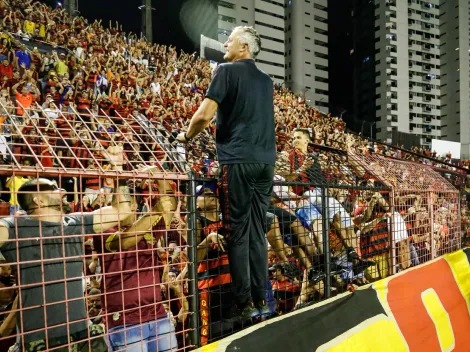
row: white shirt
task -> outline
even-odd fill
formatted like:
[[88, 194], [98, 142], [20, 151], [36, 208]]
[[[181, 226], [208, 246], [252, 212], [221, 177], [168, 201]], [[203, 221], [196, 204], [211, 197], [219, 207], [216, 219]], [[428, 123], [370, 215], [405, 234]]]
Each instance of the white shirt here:
[[[340, 212], [342, 217], [349, 217], [347, 212], [341, 203], [333, 197], [327, 196], [328, 204], [328, 220], [333, 222], [333, 218], [336, 213]], [[313, 204], [321, 213], [322, 207], [322, 203], [321, 190], [317, 188], [306, 192], [302, 195], [307, 197], [310, 203]]]
[[56, 119], [58, 117], [59, 113], [60, 112], [56, 109], [53, 109], [47, 108], [43, 110], [45, 111], [44, 112], [48, 118], [52, 119]]
[[152, 82], [150, 85], [151, 90], [153, 94], [160, 94], [161, 87], [159, 82]]
[[[296, 197], [298, 196], [290, 192], [289, 187], [289, 186], [274, 185], [273, 188], [273, 192], [282, 202], [288, 206], [290, 210], [295, 210], [297, 207], [297, 202], [292, 200], [294, 195]], [[285, 178], [279, 175], [275, 175], [274, 177], [274, 181], [285, 181]]]
[[406, 224], [403, 218], [399, 213], [395, 211], [393, 214], [393, 228], [391, 228], [390, 219], [387, 219], [387, 223], [389, 228], [393, 231], [393, 234], [394, 242], [397, 243], [402, 240], [404, 240], [408, 238], [408, 232], [407, 234]]

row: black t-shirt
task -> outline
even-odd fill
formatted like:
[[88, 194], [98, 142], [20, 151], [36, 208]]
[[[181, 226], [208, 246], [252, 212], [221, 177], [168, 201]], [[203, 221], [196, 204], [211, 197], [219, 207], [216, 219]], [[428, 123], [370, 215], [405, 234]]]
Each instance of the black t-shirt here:
[[[87, 332], [87, 313], [85, 307], [83, 282], [82, 278], [84, 267], [82, 255], [84, 255], [82, 236], [93, 233], [93, 215], [64, 216], [63, 222], [51, 222], [43, 221], [39, 222], [37, 218], [24, 217], [0, 219], [9, 229], [9, 241], [4, 243], [1, 250], [7, 261], [13, 265], [19, 261], [19, 283], [21, 295], [22, 311], [17, 314], [17, 326], [22, 328], [25, 343], [37, 340], [45, 340], [45, 329], [47, 329], [49, 339], [67, 340], [68, 332], [72, 335], [80, 335]], [[47, 322], [45, 322], [44, 307], [47, 313]], [[69, 299], [68, 303], [54, 303], [65, 301]], [[55, 326], [68, 322], [68, 325]], [[33, 330], [40, 330], [35, 332], [27, 333]], [[17, 259], [17, 249], [19, 256]], [[68, 318], [66, 313], [68, 308]]]
[[276, 154], [273, 97], [273, 83], [270, 76], [258, 69], [252, 59], [244, 59], [231, 63], [226, 63], [219, 65], [212, 80], [206, 96], [218, 103], [216, 130], [216, 144], [219, 164], [256, 163], [274, 165]]

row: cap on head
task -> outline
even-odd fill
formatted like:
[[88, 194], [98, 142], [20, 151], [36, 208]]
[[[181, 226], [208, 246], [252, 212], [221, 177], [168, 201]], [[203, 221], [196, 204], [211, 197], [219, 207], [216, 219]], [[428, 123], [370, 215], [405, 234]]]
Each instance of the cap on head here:
[[209, 194], [217, 194], [217, 185], [214, 183], [206, 182], [202, 185], [200, 185], [196, 187], [196, 195], [197, 197], [202, 195]]

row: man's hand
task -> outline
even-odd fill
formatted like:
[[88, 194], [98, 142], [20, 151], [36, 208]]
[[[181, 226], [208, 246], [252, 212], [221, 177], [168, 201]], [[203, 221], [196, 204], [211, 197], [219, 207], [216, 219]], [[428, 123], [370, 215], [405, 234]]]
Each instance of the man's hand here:
[[217, 233], [213, 232], [208, 235], [207, 238], [208, 243], [212, 243], [217, 245], [218, 249], [223, 252], [225, 251], [224, 244], [225, 246], [225, 240], [223, 236]]
[[102, 153], [105, 158], [115, 167], [113, 168], [119, 168], [123, 166], [124, 160], [123, 148], [120, 146], [111, 146], [107, 149], [103, 149]]
[[186, 132], [181, 132], [181, 133], [177, 135], [176, 140], [180, 143], [186, 144], [191, 140], [186, 138]]
[[163, 173], [163, 170], [157, 165], [152, 165], [138, 164], [137, 167], [138, 171], [144, 173], [148, 173], [151, 175], [153, 175], [159, 173]]

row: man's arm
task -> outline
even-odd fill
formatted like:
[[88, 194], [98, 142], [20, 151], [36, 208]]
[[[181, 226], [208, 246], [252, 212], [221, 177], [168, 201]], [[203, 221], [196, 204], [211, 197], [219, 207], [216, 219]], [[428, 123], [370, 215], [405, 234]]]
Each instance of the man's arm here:
[[[118, 225], [118, 223], [128, 217], [131, 212], [130, 201], [131, 203], [131, 196], [126, 179], [120, 179], [116, 192], [113, 196], [111, 206], [103, 207], [93, 212], [93, 229], [95, 233], [103, 232]], [[122, 171], [123, 159], [123, 148], [118, 146], [111, 146], [103, 154], [110, 162], [116, 171]]]
[[153, 224], [161, 219], [162, 215], [161, 213], [155, 213], [152, 209], [152, 215], [145, 215], [132, 224], [130, 228], [123, 232], [114, 234], [109, 237], [106, 242], [106, 249], [113, 252], [119, 250], [127, 250], [135, 246], [140, 241], [141, 241], [145, 234], [152, 228]]
[[9, 238], [9, 229], [7, 225], [6, 225], [2, 222], [0, 222], [0, 247], [4, 245], [4, 244]]
[[191, 119], [189, 127], [187, 133], [181, 133], [177, 136], [177, 140], [182, 143], [186, 143], [193, 138], [208, 126], [210, 122], [215, 114], [218, 106], [217, 102], [209, 98], [206, 98]]
[[22, 81], [20, 81], [16, 84], [12, 86], [12, 92], [15, 96], [18, 92], [17, 89], [20, 84], [24, 83], [24, 81], [20, 80]]
[[8, 188], [12, 185], [14, 177], [13, 179], [13, 177], [9, 177], [6, 182], [5, 187]]
[[2, 337], [6, 337], [11, 335], [16, 326], [16, 311], [15, 311], [18, 307], [18, 295], [17, 295], [13, 303], [11, 310], [8, 315], [7, 317], [0, 326], [0, 336]]
[[[165, 223], [166, 228], [169, 229], [177, 207], [177, 203], [175, 198], [173, 189], [171, 186], [170, 181], [161, 179], [157, 181], [159, 196], [159, 201], [157, 206], [159, 206], [158, 210], [162, 212]], [[150, 191], [150, 185], [149, 188]]]
[[182, 284], [181, 282], [175, 281], [176, 282], [169, 283], [170, 288], [178, 298], [180, 302], [181, 308], [178, 314], [177, 318], [180, 323], [184, 322], [189, 311], [189, 304], [183, 292], [183, 290], [181, 286]]
[[130, 203], [131, 201], [131, 195], [128, 186], [124, 184], [125, 180], [120, 180], [120, 184], [117, 188], [117, 192], [113, 196], [111, 206], [104, 207], [92, 212], [93, 216], [93, 229], [95, 233], [103, 232], [118, 225], [119, 222], [122, 221], [130, 215], [131, 211]]
[[362, 233], [366, 233], [372, 230], [373, 230], [374, 227], [382, 221], [387, 219], [391, 217], [391, 214], [389, 213], [385, 213], [385, 214], [361, 226], [359, 226], [359, 228]]
[[168, 229], [176, 206], [176, 202], [173, 196], [165, 195], [165, 191], [169, 191], [165, 187], [172, 188], [166, 184], [170, 181], [162, 180], [157, 180], [159, 190], [162, 194], [159, 201], [151, 211], [150, 215], [146, 214], [135, 222], [131, 227], [124, 232], [115, 234], [107, 240], [106, 248], [111, 251], [115, 251], [119, 249], [119, 242], [122, 250], [127, 250], [133, 247], [143, 238], [146, 233], [152, 229], [153, 225], [163, 217], [166, 226]]

